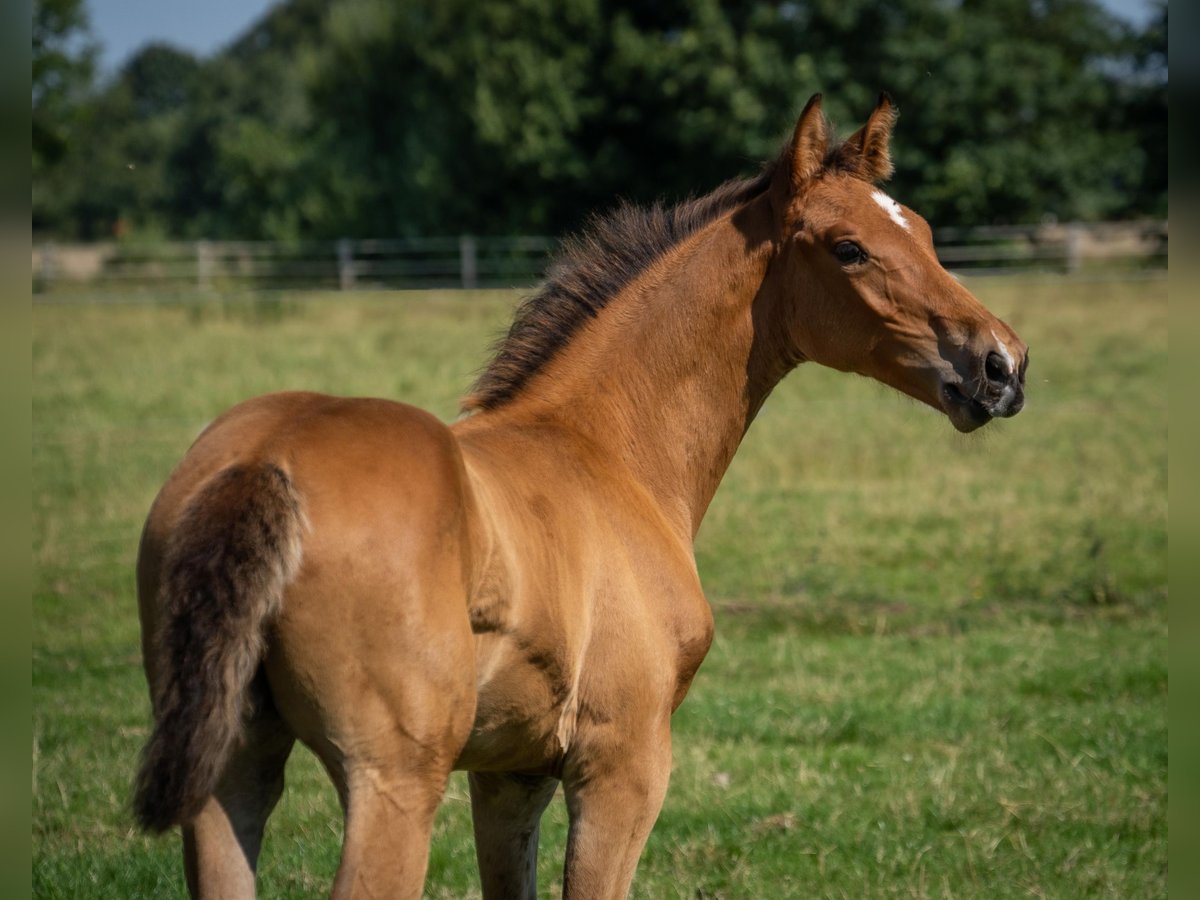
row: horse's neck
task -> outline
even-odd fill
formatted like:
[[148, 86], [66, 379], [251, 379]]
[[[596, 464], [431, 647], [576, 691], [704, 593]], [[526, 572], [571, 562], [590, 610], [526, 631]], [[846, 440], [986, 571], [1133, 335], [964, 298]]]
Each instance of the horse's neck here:
[[770, 253], [770, 210], [764, 198], [711, 224], [673, 250], [635, 282], [563, 350], [535, 391], [539, 407], [587, 436], [607, 454], [620, 458], [655, 499], [682, 536], [693, 537], [752, 417], [782, 371], [756, 357], [763, 343], [755, 338], [763, 323], [755, 320], [755, 299], [763, 284]]

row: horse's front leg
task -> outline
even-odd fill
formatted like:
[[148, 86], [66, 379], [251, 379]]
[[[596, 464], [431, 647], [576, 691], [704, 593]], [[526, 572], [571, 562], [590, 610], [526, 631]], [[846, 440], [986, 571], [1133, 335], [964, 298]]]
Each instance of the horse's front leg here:
[[579, 747], [569, 760], [562, 776], [570, 820], [564, 877], [564, 898], [571, 900], [614, 900], [627, 896], [643, 848], [661, 808], [667, 789], [671, 766], [671, 740], [668, 714], [660, 725], [641, 735], [606, 726], [604, 738], [597, 745]]
[[474, 831], [484, 899], [491, 900], [523, 900], [537, 897], [536, 876], [540, 820], [559, 783], [557, 779], [547, 776], [519, 773], [485, 773], [471, 772], [469, 778]]

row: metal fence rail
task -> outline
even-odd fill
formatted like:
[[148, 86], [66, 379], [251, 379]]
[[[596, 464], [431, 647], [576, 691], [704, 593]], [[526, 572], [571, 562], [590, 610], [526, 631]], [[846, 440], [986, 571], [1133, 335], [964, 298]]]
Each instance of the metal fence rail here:
[[[542, 278], [558, 243], [543, 236], [481, 237], [468, 236], [395, 239], [346, 239], [325, 242], [199, 241], [194, 242], [67, 244], [45, 242], [34, 245], [32, 259], [35, 292], [53, 292], [80, 286], [97, 289], [166, 288], [209, 290], [287, 287], [354, 289], [359, 288], [508, 287], [529, 285]], [[1150, 222], [989, 227], [939, 230], [935, 236], [940, 258], [949, 270], [965, 274], [1098, 271], [1115, 272], [1161, 269], [1167, 266], [1168, 222]]]

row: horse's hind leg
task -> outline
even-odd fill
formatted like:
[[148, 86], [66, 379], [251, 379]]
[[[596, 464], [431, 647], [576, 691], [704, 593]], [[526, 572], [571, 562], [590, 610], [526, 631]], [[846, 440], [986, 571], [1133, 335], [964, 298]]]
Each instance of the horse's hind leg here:
[[[345, 814], [342, 853], [332, 893], [336, 900], [351, 898], [420, 898], [423, 889], [435, 814], [473, 720], [474, 704], [470, 693], [473, 665], [454, 664], [431, 657], [421, 666], [403, 665], [398, 672], [386, 671], [390, 659], [411, 660], [418, 652], [404, 643], [404, 636], [377, 625], [375, 629], [390, 652], [371, 657], [364, 653], [357, 657], [370, 675], [390, 676], [367, 679], [351, 670], [321, 682], [322, 703], [308, 709], [297, 703], [294, 720], [283, 707], [289, 722], [300, 721], [299, 736], [319, 755], [336, 787]], [[440, 642], [454, 650], [454, 639]]]
[[346, 771], [335, 774], [345, 809], [345, 831], [342, 855], [332, 893], [334, 899], [385, 897], [397, 900], [421, 897], [427, 865], [435, 814], [449, 778], [450, 765], [413, 765], [394, 757], [387, 761], [357, 762]]
[[540, 819], [559, 783], [555, 778], [537, 775], [498, 773], [471, 773], [469, 777], [476, 850], [485, 898], [500, 900], [524, 900], [537, 897], [536, 872]]
[[295, 740], [274, 710], [259, 710], [246, 725], [243, 744], [234, 753], [216, 790], [208, 799], [198, 814], [183, 827], [185, 872], [191, 896], [201, 898], [251, 898], [255, 896], [255, 872], [266, 821], [282, 793], [285, 765]]

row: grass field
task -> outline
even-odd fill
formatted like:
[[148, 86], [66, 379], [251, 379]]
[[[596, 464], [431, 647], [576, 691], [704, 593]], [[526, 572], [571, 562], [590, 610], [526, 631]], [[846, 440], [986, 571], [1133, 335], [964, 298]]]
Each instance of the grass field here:
[[[721, 488], [697, 543], [699, 566], [717, 617], [717, 641], [677, 719], [672, 788], [642, 860], [633, 896], [651, 898], [899, 897], [1156, 897], [1165, 895], [1167, 871], [1166, 280], [1116, 284], [992, 280], [972, 285], [1033, 347], [1026, 412], [965, 439], [932, 412], [864, 380], [806, 366], [786, 380], [767, 403]], [[250, 395], [287, 387], [407, 399], [449, 418], [514, 300], [511, 294], [280, 295], [264, 301], [212, 300], [202, 305], [40, 306], [34, 309], [33, 886], [38, 897], [122, 897], [183, 894], [177, 838], [147, 839], [132, 830], [127, 791], [149, 717], [140, 665], [132, 570], [139, 527], [154, 493], [197, 431], [220, 410]], [[327, 893], [340, 847], [340, 817], [331, 787], [307, 750], [289, 762], [289, 788], [270, 825], [259, 875], [262, 897], [310, 897]], [[427, 889], [431, 897], [478, 896], [465, 780], [456, 775], [439, 815]], [[541, 886], [557, 895], [565, 836], [565, 809], [556, 801], [542, 824]]]

